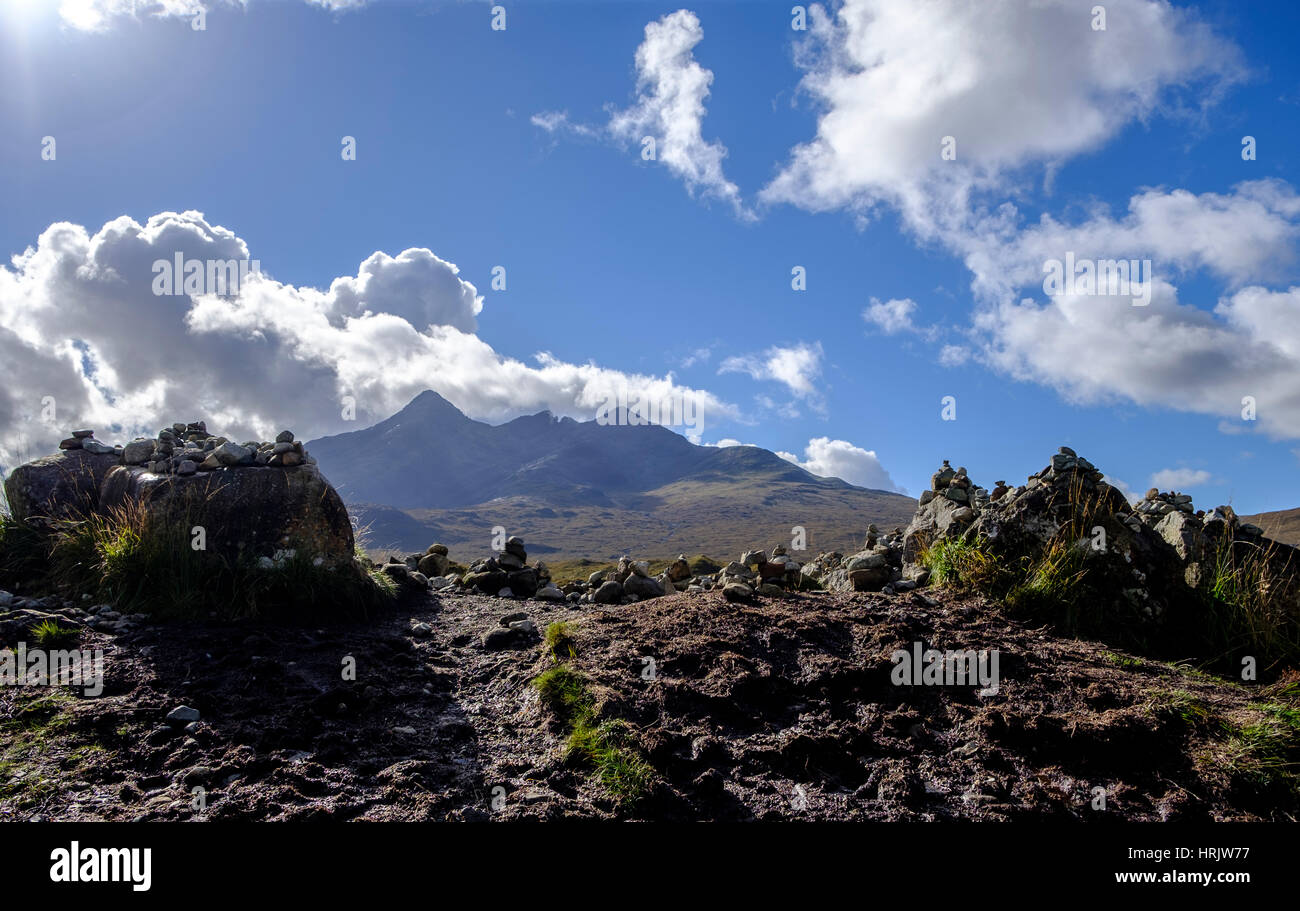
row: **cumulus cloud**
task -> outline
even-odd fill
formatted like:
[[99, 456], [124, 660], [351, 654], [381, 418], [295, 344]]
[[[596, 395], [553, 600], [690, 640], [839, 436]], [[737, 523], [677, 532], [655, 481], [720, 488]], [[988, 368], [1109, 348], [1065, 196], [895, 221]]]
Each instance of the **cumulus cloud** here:
[[857, 486], [906, 494], [906, 490], [894, 482], [874, 451], [864, 449], [844, 440], [819, 437], [810, 440], [804, 451], [804, 459], [788, 452], [777, 452], [779, 456], [814, 474], [825, 477], [835, 477]]
[[[801, 86], [821, 109], [815, 138], [797, 147], [761, 198], [813, 210], [846, 209], [866, 218], [882, 205], [894, 207], [913, 234], [957, 253], [971, 272], [976, 304], [966, 345], [944, 347], [938, 361], [948, 367], [976, 358], [996, 370], [1051, 387], [1073, 402], [1125, 400], [1237, 420], [1250, 402], [1262, 430], [1273, 436], [1300, 437], [1300, 291], [1293, 286], [1300, 240], [1300, 196], [1283, 180], [1249, 180], [1220, 193], [1156, 187], [1137, 190], [1119, 214], [1097, 204], [1069, 223], [1048, 213], [1031, 222], [1012, 202], [1072, 157], [1097, 149], [1130, 123], [1198, 103], [1205, 111], [1244, 74], [1241, 51], [1184, 10], [1158, 0], [1127, 0], [1107, 5], [1106, 31], [1092, 31], [1090, 8], [1064, 0], [900, 3], [847, 0], [832, 13], [814, 7], [812, 32], [797, 57], [806, 72]], [[1150, 304], [1135, 308], [1129, 298], [1103, 294], [1051, 293], [1043, 289], [1044, 265], [1069, 254], [1080, 260], [1150, 260]], [[863, 315], [885, 331], [906, 331], [912, 316], [905, 304], [880, 304]], [[1218, 297], [1181, 300], [1179, 285], [1201, 276], [1220, 285]], [[943, 137], [955, 140], [955, 161], [941, 156]], [[1033, 49], [1028, 53], [989, 53], [998, 47]]]
[[944, 345], [939, 354], [938, 362], [941, 366], [948, 367], [956, 367], [964, 364], [971, 358], [971, 351], [962, 345]]
[[[1090, 7], [1066, 0], [991, 0], [975, 4], [960, 0], [900, 4], [891, 0], [845, 0], [832, 15], [814, 4], [809, 35], [797, 58], [806, 70], [800, 86], [822, 111], [814, 139], [793, 149], [790, 159], [761, 195], [763, 199], [819, 211], [846, 207], [866, 212], [882, 201], [897, 205], [919, 223], [975, 189], [993, 187], [1025, 164], [1058, 162], [1096, 148], [1130, 122], [1154, 111], [1166, 87], [1207, 80], [1222, 84], [1238, 76], [1240, 53], [1185, 13], [1160, 0], [1128, 0], [1107, 4], [1107, 30], [1092, 31]], [[944, 136], [955, 140], [955, 159], [941, 157]]]
[[718, 373], [747, 373], [754, 379], [780, 382], [786, 386], [792, 394], [802, 399], [818, 401], [821, 394], [817, 382], [821, 374], [822, 347], [820, 343], [800, 343], [792, 346], [773, 346], [758, 354], [735, 356], [725, 359], [719, 368]]
[[864, 320], [887, 334], [919, 331], [911, 319], [917, 305], [912, 299], [892, 299], [882, 302], [873, 296], [869, 306], [861, 312]]
[[1156, 276], [1168, 280], [1201, 270], [1235, 288], [1249, 282], [1273, 281], [1285, 276], [1296, 263], [1296, 244], [1300, 237], [1300, 197], [1287, 182], [1267, 179], [1238, 183], [1227, 193], [1192, 193], [1186, 190], [1146, 190], [1130, 197], [1126, 214], [1117, 218], [1106, 207], [1097, 207], [1085, 218], [1071, 225], [1046, 214], [1030, 226], [1022, 224], [1014, 207], [1004, 207], [996, 217], [975, 218], [967, 229], [951, 233], [949, 242], [963, 254], [975, 278], [974, 288], [982, 298], [1003, 298], [1021, 288], [1042, 288], [1045, 261], [1073, 253], [1077, 259], [1150, 259]]
[[[189, 18], [222, 5], [230, 7], [247, 5], [248, 0], [61, 0], [58, 11], [62, 22], [75, 29], [86, 31], [100, 31], [110, 27], [114, 19], [146, 16], [156, 18]], [[310, 5], [337, 12], [359, 9], [368, 4], [369, 0], [304, 0]]]
[[1209, 471], [1184, 468], [1164, 469], [1152, 474], [1150, 481], [1152, 486], [1162, 490], [1179, 490], [1203, 486], [1212, 482], [1212, 477]]
[[628, 108], [613, 111], [608, 124], [601, 128], [572, 122], [566, 112], [544, 112], [532, 117], [532, 123], [552, 133], [569, 132], [588, 137], [601, 136], [642, 149], [644, 137], [654, 137], [655, 158], [686, 184], [689, 192], [723, 200], [743, 219], [753, 219], [752, 213], [744, 204], [738, 187], [725, 176], [723, 162], [728, 153], [722, 142], [703, 139], [703, 122], [714, 73], [695, 60], [693, 50], [705, 37], [698, 16], [683, 8], [646, 25], [644, 40], [635, 53], [636, 97]]
[[[629, 399], [692, 397], [701, 415], [736, 416], [736, 408], [705, 391], [679, 385], [671, 377], [627, 373], [591, 363], [572, 365], [541, 351], [531, 365], [500, 354], [473, 332], [482, 299], [452, 264], [421, 248], [368, 257], [353, 275], [338, 277], [324, 290], [278, 282], [267, 272], [248, 275], [234, 295], [156, 295], [154, 264], [160, 260], [250, 260], [250, 249], [232, 230], [209, 224], [200, 212], [155, 214], [144, 226], [123, 215], [93, 233], [79, 225], [56, 222], [0, 272], [0, 358], [7, 372], [0, 402], [0, 465], [49, 449], [76, 424], [95, 427], [103, 437], [125, 436], [178, 421], [202, 418], [231, 436], [264, 438], [287, 426], [304, 438], [358, 428], [388, 416], [426, 388], [434, 389], [474, 418], [496, 421], [544, 409], [582, 419], [592, 419], [600, 405], [624, 389]], [[344, 397], [355, 400], [356, 422], [342, 418]], [[46, 423], [44, 409], [52, 401], [55, 420]]]
[[1119, 490], [1122, 494], [1130, 503], [1134, 503], [1143, 498], [1143, 494], [1134, 492], [1126, 482], [1121, 479], [1107, 475], [1103, 475], [1103, 482]]

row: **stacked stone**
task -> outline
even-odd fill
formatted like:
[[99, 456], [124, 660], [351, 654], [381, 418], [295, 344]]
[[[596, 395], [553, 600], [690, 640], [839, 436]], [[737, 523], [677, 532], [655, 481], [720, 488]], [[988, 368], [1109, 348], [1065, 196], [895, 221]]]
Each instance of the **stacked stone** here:
[[447, 547], [439, 542], [431, 545], [424, 553], [406, 555], [405, 557], [392, 557], [381, 567], [382, 571], [404, 587], [422, 591], [439, 591], [451, 588], [460, 582], [459, 575], [450, 571], [449, 551]]
[[93, 439], [94, 430], [74, 430], [70, 437], [60, 442], [59, 448], [66, 451], [83, 450], [93, 455], [122, 454], [122, 446], [111, 446]]
[[780, 596], [784, 594], [787, 588], [798, 583], [801, 576], [802, 565], [790, 554], [784, 545], [778, 544], [771, 548], [770, 553], [758, 550], [745, 552], [738, 561], [732, 561], [715, 576], [707, 576], [701, 579], [701, 589], [706, 590], [720, 588], [727, 600], [745, 600], [757, 594]]
[[969, 477], [965, 467], [960, 467], [954, 470], [948, 460], [944, 460], [941, 468], [931, 476], [931, 489], [922, 493], [919, 504], [924, 506], [937, 497], [941, 496], [960, 504], [969, 505], [988, 501], [988, 491], [974, 484]]
[[315, 459], [308, 455], [301, 441], [297, 441], [291, 431], [282, 431], [274, 441], [235, 443], [222, 436], [209, 434], [203, 421], [187, 423], [176, 423], [161, 431], [156, 438], [139, 437], [124, 446], [110, 447], [93, 439], [93, 430], [75, 430], [72, 437], [61, 442], [60, 448], [66, 450], [82, 450], [95, 454], [117, 454], [124, 465], [143, 468], [155, 474], [173, 474], [182, 476], [228, 468], [265, 466], [286, 468], [315, 464]]
[[970, 522], [990, 500], [988, 490], [973, 483], [964, 466], [953, 470], [948, 460], [944, 460], [941, 468], [931, 476], [931, 489], [923, 491], [918, 504], [924, 508], [938, 497], [950, 501], [958, 507], [953, 514], [954, 521]]
[[1176, 492], [1161, 493], [1157, 488], [1151, 488], [1146, 493], [1144, 499], [1135, 506], [1135, 512], [1150, 524], [1154, 524], [1170, 513], [1177, 511], [1189, 516], [1194, 514], [1194, 509], [1192, 503], [1193, 498], [1189, 495]]
[[758, 593], [775, 596], [783, 595], [787, 587], [796, 584], [800, 578], [801, 564], [791, 556], [784, 545], [778, 544], [768, 552], [756, 550], [748, 551], [715, 573], [695, 573], [684, 555], [680, 555], [656, 576], [651, 574], [648, 561], [637, 561], [624, 554], [614, 569], [593, 572], [586, 581], [568, 583], [558, 593], [572, 603], [625, 605], [678, 592], [722, 591], [730, 600], [745, 600]]
[[512, 535], [506, 542], [503, 551], [498, 555], [473, 563], [466, 574], [453, 583], [463, 590], [472, 590], [501, 597], [536, 598], [547, 600], [565, 600], [565, 594], [555, 585], [545, 564], [539, 561], [533, 566], [528, 565], [524, 540]]
[[1042, 484], [1049, 484], [1055, 487], [1065, 489], [1073, 485], [1091, 487], [1103, 481], [1104, 475], [1087, 459], [1077, 455], [1071, 448], [1063, 446], [1051, 458], [1050, 465], [1028, 478], [1026, 489], [1033, 489]]
[[[875, 526], [870, 525], [863, 550], [846, 557], [839, 552], [821, 553], [801, 569], [802, 574], [824, 589], [832, 591], [862, 591], [890, 593], [908, 591], [916, 587], [917, 579], [904, 577], [903, 555], [904, 530], [897, 528], [882, 537]], [[951, 501], [955, 509], [970, 509], [956, 505], [958, 501]], [[946, 497], [940, 502], [949, 502]]]

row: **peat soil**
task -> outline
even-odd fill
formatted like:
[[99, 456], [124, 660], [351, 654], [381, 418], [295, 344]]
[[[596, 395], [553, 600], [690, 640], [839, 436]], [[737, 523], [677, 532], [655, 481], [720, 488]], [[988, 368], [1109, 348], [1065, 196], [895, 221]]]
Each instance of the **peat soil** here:
[[[104, 650], [104, 692], [93, 698], [68, 688], [0, 686], [0, 820], [499, 820], [566, 818], [688, 820], [1294, 820], [1298, 814], [1293, 779], [1277, 774], [1271, 745], [1249, 737], [1297, 687], [1240, 684], [1023, 625], [986, 601], [929, 591], [894, 595], [811, 593], [734, 605], [712, 591], [611, 607], [465, 596], [413, 596], [373, 623], [312, 628], [256, 624], [146, 624], [120, 635], [81, 629], [79, 648]], [[572, 624], [575, 649], [565, 662], [586, 676], [600, 718], [625, 719], [654, 775], [648, 795], [629, 807], [614, 801], [593, 769], [565, 758], [565, 730], [529, 682], [557, 662], [540, 633], [557, 620]], [[893, 653], [918, 643], [939, 649], [998, 650], [997, 692], [978, 684], [899, 686], [891, 680]], [[182, 703], [202, 715], [190, 728], [164, 719]], [[508, 635], [501, 621], [523, 615], [538, 631]]]

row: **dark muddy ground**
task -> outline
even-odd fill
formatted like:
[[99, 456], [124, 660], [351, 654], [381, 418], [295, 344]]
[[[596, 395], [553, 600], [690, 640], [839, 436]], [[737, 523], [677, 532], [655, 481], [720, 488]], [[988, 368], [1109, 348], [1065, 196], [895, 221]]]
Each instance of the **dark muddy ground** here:
[[[120, 636], [84, 631], [81, 647], [105, 649], [106, 692], [97, 699], [24, 687], [0, 687], [0, 818], [15, 820], [469, 820], [555, 818], [931, 820], [953, 819], [1294, 820], [1298, 801], [1268, 726], [1296, 687], [1238, 685], [1091, 643], [1060, 639], [1006, 620], [993, 606], [938, 594], [850, 595], [811, 594], [738, 606], [705, 592], [606, 609], [475, 596], [420, 598], [372, 625], [306, 629], [251, 625], [148, 625]], [[505, 615], [523, 611], [539, 627], [566, 620], [576, 625], [576, 667], [590, 679], [601, 717], [627, 719], [656, 777], [649, 797], [621, 810], [589, 769], [564, 760], [564, 733], [528, 682], [555, 662], [538, 635], [494, 651], [480, 641]], [[917, 641], [942, 649], [999, 649], [999, 692], [981, 696], [979, 686], [893, 686], [890, 654]], [[180, 703], [199, 709], [202, 718], [191, 734], [163, 720]], [[355, 661], [355, 680], [343, 679], [348, 660]]]

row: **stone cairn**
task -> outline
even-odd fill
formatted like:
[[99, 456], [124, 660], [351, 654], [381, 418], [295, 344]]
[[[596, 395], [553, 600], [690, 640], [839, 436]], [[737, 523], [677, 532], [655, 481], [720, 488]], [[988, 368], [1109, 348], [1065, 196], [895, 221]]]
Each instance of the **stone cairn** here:
[[637, 561], [624, 554], [614, 569], [593, 572], [586, 581], [573, 581], [561, 587], [552, 580], [550, 571], [541, 560], [529, 566], [523, 540], [511, 536], [501, 553], [473, 563], [464, 574], [452, 570], [446, 545], [435, 543], [425, 553], [391, 557], [380, 568], [405, 587], [452, 594], [475, 593], [504, 597], [610, 605], [635, 603], [677, 592], [721, 591], [728, 600], [745, 600], [760, 594], [778, 597], [801, 582], [801, 564], [789, 555], [783, 544], [772, 548], [770, 558], [766, 551], [748, 551], [715, 573], [696, 573], [682, 554], [661, 573], [651, 576], [648, 561]]
[[222, 436], [209, 434], [203, 421], [188, 423], [176, 423], [163, 430], [153, 439], [140, 437], [125, 445], [111, 446], [93, 439], [93, 430], [78, 430], [59, 444], [61, 450], [82, 450], [94, 455], [116, 454], [124, 465], [143, 468], [153, 473], [186, 476], [227, 468], [254, 467], [292, 467], [315, 464], [315, 459], [308, 455], [301, 441], [295, 441], [293, 432], [286, 430], [279, 433], [274, 441], [235, 443]]

